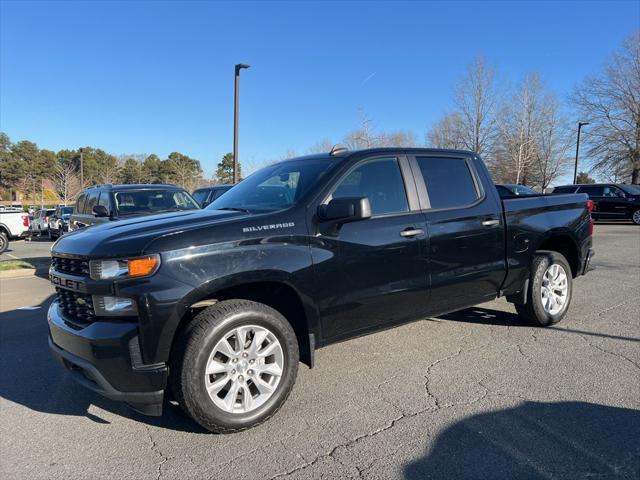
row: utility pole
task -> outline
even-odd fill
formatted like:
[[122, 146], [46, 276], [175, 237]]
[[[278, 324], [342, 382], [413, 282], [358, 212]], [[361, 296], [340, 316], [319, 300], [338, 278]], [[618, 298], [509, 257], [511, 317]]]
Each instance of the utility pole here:
[[574, 177], [573, 184], [577, 184], [578, 165], [579, 153], [580, 139], [580, 135], [582, 126], [589, 125], [589, 122], [578, 122], [577, 140], [576, 147], [575, 165], [574, 170]]
[[233, 184], [238, 183], [239, 179], [238, 172], [238, 137], [239, 103], [239, 84], [240, 70], [249, 68], [251, 65], [243, 64], [236, 64], [234, 69], [235, 73], [234, 78], [235, 83], [234, 92], [234, 134], [233, 157]]

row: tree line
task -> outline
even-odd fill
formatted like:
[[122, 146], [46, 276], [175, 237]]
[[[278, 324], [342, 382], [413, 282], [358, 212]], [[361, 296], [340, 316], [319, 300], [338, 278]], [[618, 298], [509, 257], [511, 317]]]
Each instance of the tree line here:
[[155, 154], [145, 155], [114, 155], [97, 148], [87, 146], [73, 150], [65, 149], [55, 152], [45, 149], [41, 149], [33, 142], [26, 140], [12, 142], [6, 133], [0, 132], [0, 199], [5, 201], [13, 199], [12, 193], [18, 191], [33, 203], [42, 200], [47, 203], [72, 203], [84, 187], [98, 184], [133, 183], [149, 184], [166, 183], [176, 184], [191, 192], [201, 184], [220, 183], [231, 183], [233, 178], [233, 155], [227, 152], [218, 165], [215, 179], [204, 180], [200, 161], [179, 152], [172, 152], [164, 160]]

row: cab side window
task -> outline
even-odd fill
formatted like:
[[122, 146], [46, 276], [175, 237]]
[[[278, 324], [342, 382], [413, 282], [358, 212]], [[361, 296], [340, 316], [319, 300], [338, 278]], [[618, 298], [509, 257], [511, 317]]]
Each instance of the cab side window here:
[[379, 215], [408, 212], [409, 210], [406, 192], [399, 164], [396, 158], [380, 158], [368, 161], [353, 170], [340, 182], [331, 195], [332, 198], [357, 197], [368, 197], [373, 215]]

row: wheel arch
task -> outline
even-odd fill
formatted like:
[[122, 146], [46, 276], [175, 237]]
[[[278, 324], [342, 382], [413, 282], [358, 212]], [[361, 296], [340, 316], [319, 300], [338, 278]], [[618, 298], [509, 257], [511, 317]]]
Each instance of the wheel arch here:
[[571, 269], [573, 278], [577, 277], [580, 272], [580, 265], [581, 261], [580, 256], [580, 249], [576, 240], [569, 232], [560, 230], [561, 231], [553, 231], [541, 240], [536, 247], [535, 251], [542, 250], [547, 250], [554, 251], [563, 255], [567, 260]]
[[244, 275], [240, 278], [230, 279], [219, 279], [191, 293], [181, 302], [183, 306], [183, 312], [174, 332], [169, 357], [173, 354], [176, 341], [190, 323], [201, 310], [220, 301], [234, 299], [250, 300], [267, 305], [282, 314], [292, 326], [298, 341], [301, 361], [312, 368], [317, 335], [317, 316], [312, 302], [288, 281], [280, 275], [267, 275], [255, 273], [252, 279], [247, 279]]

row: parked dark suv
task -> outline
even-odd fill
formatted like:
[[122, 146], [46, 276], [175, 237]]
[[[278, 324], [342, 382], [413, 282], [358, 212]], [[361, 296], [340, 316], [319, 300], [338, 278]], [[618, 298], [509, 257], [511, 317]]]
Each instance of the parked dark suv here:
[[583, 193], [587, 194], [594, 203], [594, 209], [591, 216], [596, 220], [601, 219], [627, 219], [632, 221], [635, 225], [640, 225], [640, 185], [620, 184], [580, 184], [556, 187], [551, 194]]
[[200, 209], [196, 201], [183, 189], [175, 185], [141, 184], [113, 185], [109, 184], [90, 187], [81, 192], [74, 211], [69, 222], [70, 231], [99, 223], [126, 218], [170, 212]]
[[204, 208], [218, 198], [223, 194], [234, 186], [234, 184], [227, 184], [225, 185], [218, 185], [210, 187], [199, 188], [192, 193], [193, 197], [198, 203], [200, 207]]

